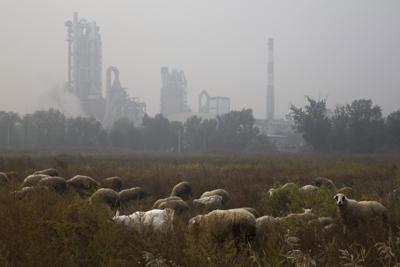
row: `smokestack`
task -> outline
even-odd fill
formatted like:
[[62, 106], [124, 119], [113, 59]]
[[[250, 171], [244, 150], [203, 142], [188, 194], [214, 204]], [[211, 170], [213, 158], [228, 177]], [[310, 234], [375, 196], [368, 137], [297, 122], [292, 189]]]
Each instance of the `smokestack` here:
[[275, 108], [274, 87], [274, 60], [273, 56], [274, 44], [274, 39], [269, 37], [268, 42], [268, 61], [267, 80], [267, 84], [266, 115], [266, 119], [269, 121], [274, 120], [275, 112]]

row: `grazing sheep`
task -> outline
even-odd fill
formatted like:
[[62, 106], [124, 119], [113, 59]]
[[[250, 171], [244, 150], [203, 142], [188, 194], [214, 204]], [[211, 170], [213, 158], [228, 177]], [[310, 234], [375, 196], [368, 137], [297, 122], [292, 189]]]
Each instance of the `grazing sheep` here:
[[177, 215], [182, 215], [189, 211], [189, 205], [184, 201], [182, 199], [178, 200], [171, 199], [163, 202], [162, 202], [158, 205], [158, 209], [170, 209], [174, 210]]
[[314, 179], [314, 180], [315, 185], [318, 187], [324, 186], [331, 189], [336, 192], [337, 190], [337, 188], [333, 181], [327, 178], [323, 177], [318, 177]]
[[340, 215], [345, 225], [355, 225], [371, 222], [376, 219], [381, 220], [385, 224], [387, 223], [388, 215], [387, 209], [380, 203], [376, 201], [358, 201], [351, 199], [347, 198], [344, 194], [340, 193], [333, 196], [339, 209]]
[[139, 187], [134, 187], [132, 188], [123, 190], [119, 192], [119, 195], [120, 201], [124, 201], [139, 200], [143, 199], [149, 196], [149, 195], [143, 188]]
[[209, 212], [216, 209], [222, 209], [223, 205], [223, 200], [222, 196], [218, 195], [210, 195], [212, 196], [203, 197], [193, 200], [193, 205], [194, 205], [196, 209], [207, 212]]
[[272, 197], [276, 192], [281, 191], [289, 190], [294, 188], [298, 188], [298, 185], [294, 183], [290, 182], [289, 182], [287, 183], [286, 183], [282, 186], [278, 188], [272, 188], [268, 190], [268, 193], [269, 197]]
[[174, 186], [170, 195], [171, 196], [177, 196], [185, 200], [190, 199], [188, 198], [192, 197], [192, 189], [189, 182], [183, 181]]
[[173, 229], [174, 211], [170, 209], [163, 209], [165, 210], [157, 209], [153, 209], [145, 212], [141, 211], [135, 212], [130, 215], [119, 215], [118, 210], [113, 219], [116, 223], [120, 223], [134, 229], [140, 233], [143, 233], [146, 228], [150, 228], [154, 231], [172, 231]]
[[67, 184], [65, 179], [60, 177], [53, 177], [49, 176], [49, 177], [42, 178], [37, 185], [40, 186], [48, 187], [48, 188], [53, 190], [58, 193], [62, 194], [63, 193], [67, 190]]
[[42, 178], [50, 177], [50, 176], [42, 174], [33, 174], [28, 176], [24, 179], [22, 185], [21, 183], [21, 188], [26, 187], [36, 186]]
[[23, 187], [22, 189], [15, 191], [11, 192], [11, 195], [14, 196], [15, 199], [21, 200], [27, 198], [28, 198], [32, 195], [37, 193], [38, 192], [48, 191], [50, 189], [47, 187], [42, 187], [38, 186], [32, 187], [26, 186], [28, 187]]
[[49, 176], [57, 177], [59, 176], [59, 172], [55, 169], [54, 168], [50, 168], [48, 169], [40, 170], [33, 173], [36, 174], [43, 174]]
[[233, 237], [237, 241], [244, 237], [248, 241], [252, 240], [255, 236], [256, 232], [256, 220], [253, 214], [242, 208], [237, 209], [221, 210], [215, 210], [205, 215], [197, 215], [189, 220], [189, 231], [195, 235], [202, 234], [209, 234], [213, 238], [222, 243], [227, 237]]
[[1, 185], [5, 185], [9, 184], [10, 181], [8, 175], [6, 173], [2, 172], [0, 172], [0, 187]]
[[279, 220], [281, 222], [285, 224], [301, 223], [310, 221], [311, 220], [316, 218], [317, 217], [316, 215], [312, 213], [312, 209], [304, 209], [304, 212], [302, 213], [291, 213], [284, 217], [280, 217]]
[[248, 211], [254, 215], [256, 219], [257, 218], [260, 217], [260, 213], [255, 209], [251, 207], [244, 207], [242, 208]]
[[75, 190], [82, 196], [89, 196], [98, 189], [98, 185], [97, 181], [92, 178], [88, 176], [78, 175], [75, 176], [67, 180], [67, 185]]
[[161, 203], [168, 201], [175, 200], [183, 200], [179, 197], [175, 196], [170, 196], [170, 197], [159, 199], [153, 204], [152, 209], [158, 209]]
[[201, 196], [200, 198], [210, 197], [211, 196], [215, 196], [217, 195], [222, 197], [222, 204], [224, 205], [229, 201], [230, 197], [230, 195], [226, 190], [222, 189], [214, 189], [216, 190], [208, 191], [204, 192]]
[[142, 188], [140, 187], [134, 187], [132, 188], [123, 190], [118, 193], [119, 195], [119, 199], [121, 208], [124, 212], [128, 211], [132, 204], [134, 204], [136, 201], [141, 200], [145, 198], [150, 195]]
[[303, 187], [299, 188], [299, 192], [302, 193], [306, 193], [304, 194], [310, 193], [318, 189], [318, 187], [313, 185], [304, 185], [306, 186], [301, 186]]
[[89, 203], [93, 205], [101, 204], [105, 204], [109, 206], [112, 210], [119, 207], [119, 198], [118, 193], [111, 189], [106, 188], [102, 188], [100, 189], [99, 189], [94, 193], [92, 195], [89, 199]]
[[325, 228], [325, 226], [326, 226], [330, 225], [334, 223], [334, 220], [330, 217], [318, 217], [320, 218], [313, 219], [308, 222], [308, 225], [318, 228], [318, 229]]
[[276, 233], [281, 231], [281, 225], [279, 219], [271, 216], [266, 215], [268, 216], [263, 216], [256, 219], [256, 232], [257, 242], [260, 247], [264, 244], [265, 241], [271, 233]]
[[110, 177], [102, 180], [102, 185], [104, 188], [108, 188], [112, 189], [117, 192], [121, 191], [123, 187], [123, 183], [122, 178], [118, 177]]

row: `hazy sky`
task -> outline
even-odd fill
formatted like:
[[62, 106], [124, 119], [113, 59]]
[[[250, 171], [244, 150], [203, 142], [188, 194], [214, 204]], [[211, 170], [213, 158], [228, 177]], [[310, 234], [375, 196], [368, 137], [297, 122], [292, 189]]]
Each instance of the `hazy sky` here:
[[210, 95], [230, 96], [232, 109], [253, 108], [256, 117], [263, 118], [265, 114], [267, 37], [275, 37], [275, 62], [276, 114], [285, 115], [290, 104], [303, 105], [305, 95], [328, 98], [328, 104], [345, 103], [358, 98], [370, 98], [383, 107], [386, 113], [400, 108], [400, 0], [394, 0], [166, 0], [7, 0], [0, 0], [0, 110], [11, 110], [27, 112], [46, 104], [44, 95], [54, 87], [61, 87], [66, 80], [67, 68], [67, 51], [65, 21], [71, 19], [74, 11], [79, 12], [81, 17], [96, 21], [100, 28], [103, 44], [103, 72], [110, 65], [119, 66], [122, 85], [129, 88], [130, 94], [146, 101], [149, 114], [159, 113], [160, 67], [167, 66], [184, 70], [189, 83], [188, 100], [193, 110], [197, 110], [197, 97], [201, 90], [208, 90]]

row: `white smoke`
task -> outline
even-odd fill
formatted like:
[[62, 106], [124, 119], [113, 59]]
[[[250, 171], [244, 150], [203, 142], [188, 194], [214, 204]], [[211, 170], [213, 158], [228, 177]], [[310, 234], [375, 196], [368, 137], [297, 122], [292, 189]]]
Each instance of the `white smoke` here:
[[50, 91], [44, 93], [38, 100], [37, 106], [36, 110], [47, 110], [51, 108], [58, 110], [68, 117], [72, 117], [85, 116], [82, 109], [78, 98], [74, 95], [68, 91], [61, 85], [54, 85]]

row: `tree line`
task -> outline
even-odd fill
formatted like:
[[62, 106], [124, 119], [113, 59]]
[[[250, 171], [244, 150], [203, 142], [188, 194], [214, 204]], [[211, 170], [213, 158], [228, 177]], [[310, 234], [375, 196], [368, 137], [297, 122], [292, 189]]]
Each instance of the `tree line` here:
[[315, 150], [319, 152], [369, 153], [379, 152], [400, 151], [400, 110], [394, 112], [384, 118], [382, 114], [382, 108], [368, 99], [364, 99], [354, 100], [351, 104], [343, 105], [337, 105], [333, 111], [328, 110], [326, 105], [327, 103], [326, 99], [316, 100], [306, 96], [307, 104], [303, 107], [291, 106], [289, 116], [294, 122], [295, 130], [303, 135], [304, 140]]
[[262, 135], [254, 125], [255, 120], [250, 109], [245, 109], [241, 111], [233, 111], [213, 119], [202, 119], [198, 117], [191, 117], [185, 123], [173, 122], [159, 114], [153, 117], [146, 115], [143, 119], [142, 125], [136, 126], [127, 118], [121, 118], [114, 123], [111, 129], [105, 130], [99, 122], [92, 118], [82, 117], [67, 117], [57, 110], [51, 109], [46, 111], [39, 111], [22, 116], [16, 113], [0, 111], [0, 150], [41, 150], [71, 148], [81, 149], [86, 148], [113, 148], [143, 151], [169, 151], [206, 152], [214, 151], [255, 152], [267, 152], [274, 151], [274, 147], [265, 135]]

